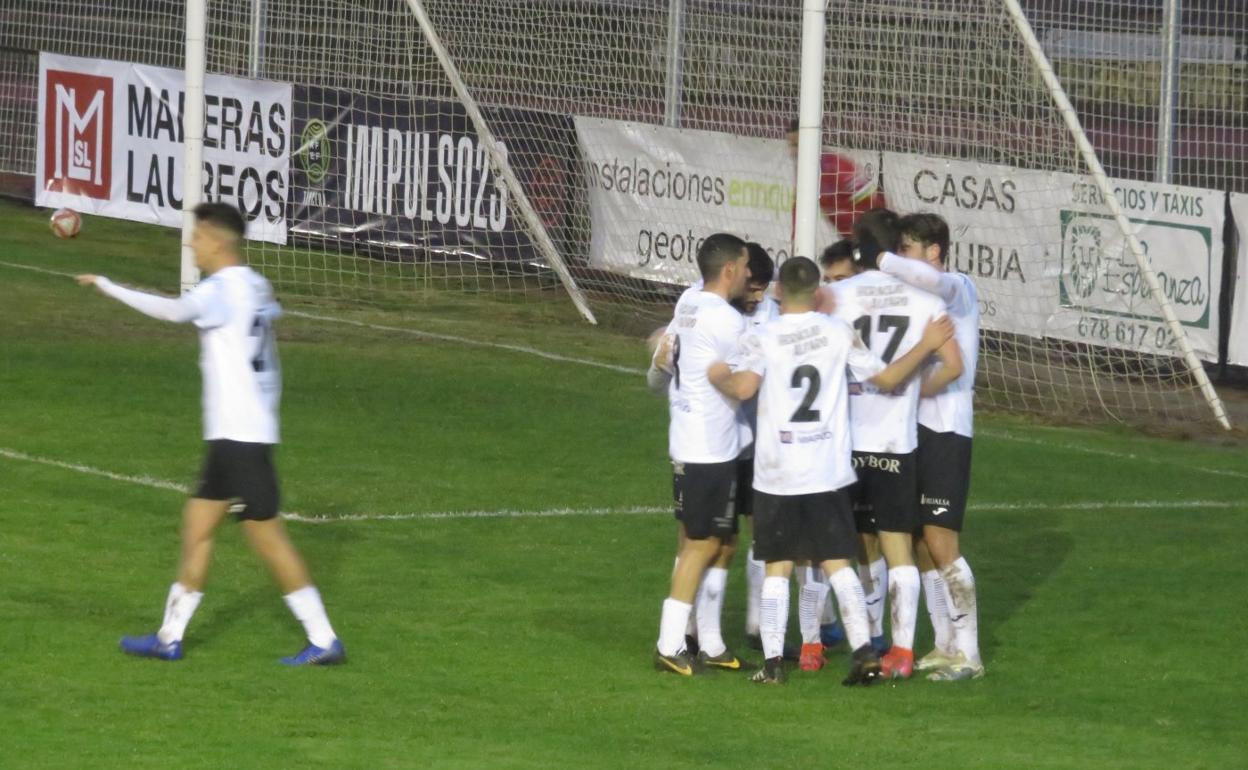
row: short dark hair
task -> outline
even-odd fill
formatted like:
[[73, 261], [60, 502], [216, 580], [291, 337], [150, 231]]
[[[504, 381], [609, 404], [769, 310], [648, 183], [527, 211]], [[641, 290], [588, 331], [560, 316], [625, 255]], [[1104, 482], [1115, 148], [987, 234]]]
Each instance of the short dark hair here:
[[229, 231], [241, 239], [245, 236], [245, 221], [239, 210], [231, 205], [219, 202], [205, 202], [197, 205], [193, 210], [196, 222], [211, 224]]
[[897, 252], [900, 234], [898, 225], [899, 217], [896, 212], [886, 208], [874, 208], [862, 214], [853, 226], [853, 234], [859, 253], [859, 264], [866, 269], [877, 269], [876, 261], [879, 254], [886, 251]]
[[908, 214], [899, 220], [899, 227], [900, 235], [904, 236], [925, 246], [932, 245], [938, 246], [942, 265], [947, 263], [948, 254], [950, 243], [950, 232], [947, 222], [939, 215], [925, 212]]
[[723, 232], [713, 234], [705, 239], [699, 247], [696, 258], [698, 267], [703, 281], [708, 283], [717, 279], [726, 265], [741, 258], [746, 242], [736, 236]]
[[825, 248], [819, 259], [819, 263], [823, 268], [827, 268], [837, 263], [848, 260], [853, 260], [855, 247], [853, 241], [849, 239], [842, 239]]
[[800, 129], [800, 121], [798, 117], [794, 117], [789, 120], [787, 129], [787, 133], [797, 133]]
[[764, 247], [755, 242], [747, 242], [746, 246], [748, 257], [747, 264], [750, 272], [749, 283], [766, 285], [771, 283], [775, 272], [774, 262]]
[[820, 280], [820, 271], [813, 261], [805, 257], [794, 257], [784, 262], [779, 271], [780, 286], [784, 297], [809, 295], [818, 288]]

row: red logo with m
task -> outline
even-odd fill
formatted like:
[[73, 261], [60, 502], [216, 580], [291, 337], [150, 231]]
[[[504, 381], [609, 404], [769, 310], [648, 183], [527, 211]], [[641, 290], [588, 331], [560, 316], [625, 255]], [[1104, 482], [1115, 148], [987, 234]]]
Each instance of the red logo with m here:
[[105, 200], [109, 198], [111, 179], [112, 142], [113, 82], [112, 78], [50, 69], [46, 71], [45, 117], [45, 158], [44, 177], [47, 190]]

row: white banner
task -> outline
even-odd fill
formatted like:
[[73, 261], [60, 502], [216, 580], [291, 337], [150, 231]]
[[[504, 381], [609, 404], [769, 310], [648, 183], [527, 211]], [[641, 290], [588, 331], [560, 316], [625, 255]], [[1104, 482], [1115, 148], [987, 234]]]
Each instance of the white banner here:
[[1235, 283], [1233, 290], [1232, 320], [1230, 326], [1228, 346], [1228, 362], [1233, 365], [1248, 366], [1248, 194], [1230, 193], [1231, 214], [1237, 230], [1237, 244]]
[[[696, 254], [699, 243], [714, 232], [726, 231], [763, 245], [780, 265], [791, 253], [795, 173], [789, 145], [783, 140], [748, 138], [715, 132], [672, 128], [576, 116], [575, 125], [586, 169], [592, 227], [590, 261], [593, 266], [638, 278], [687, 285], [697, 280]], [[827, 222], [821, 220], [820, 247], [839, 237]], [[877, 154], [867, 153], [874, 174]]]
[[[184, 134], [183, 129], [184, 73], [180, 70], [40, 53], [36, 205], [52, 207], [70, 207], [83, 212], [174, 227], [182, 225]], [[240, 207], [248, 221], [247, 238], [285, 244], [287, 236], [286, 208], [289, 185], [291, 86], [284, 84], [207, 74], [205, 79], [204, 200], [228, 202]]]
[[[884, 186], [890, 205], [900, 211], [933, 211], [948, 220], [952, 232], [951, 267], [974, 277], [979, 291], [983, 328], [1040, 337], [1051, 337], [1150, 353], [1177, 351], [1175, 341], [1162, 320], [1159, 307], [1091, 180], [1075, 174], [1021, 170], [1005, 166], [890, 153], [883, 157]], [[1115, 192], [1197, 353], [1205, 360], [1217, 361], [1218, 342], [1217, 294], [1221, 280], [1223, 208], [1222, 192], [1150, 183], [1115, 181]]]

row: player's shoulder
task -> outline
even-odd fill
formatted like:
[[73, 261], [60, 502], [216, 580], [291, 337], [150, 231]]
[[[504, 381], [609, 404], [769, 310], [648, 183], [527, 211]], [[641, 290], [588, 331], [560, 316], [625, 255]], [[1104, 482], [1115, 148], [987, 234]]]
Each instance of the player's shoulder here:
[[947, 274], [957, 283], [958, 289], [958, 301], [967, 303], [968, 309], [977, 309], [978, 293], [977, 286], [972, 278], [967, 274], [957, 271], [952, 271]]

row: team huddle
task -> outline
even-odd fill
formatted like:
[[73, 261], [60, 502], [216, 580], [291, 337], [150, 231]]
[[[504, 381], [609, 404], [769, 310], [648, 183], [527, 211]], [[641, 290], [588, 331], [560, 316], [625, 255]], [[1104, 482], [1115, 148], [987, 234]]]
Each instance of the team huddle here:
[[[669, 396], [669, 440], [679, 544], [669, 596], [663, 604], [655, 661], [658, 669], [689, 676], [707, 668], [739, 670], [744, 664], [725, 644], [721, 630], [722, 605], [741, 516], [752, 516], [752, 545], [747, 554], [747, 642], [762, 649], [764, 660], [753, 681], [783, 683], [786, 658], [813, 672], [825, 666], [825, 649], [847, 641], [852, 654], [844, 685], [867, 685], [881, 678], [910, 678], [916, 668], [938, 682], [980, 678], [985, 671], [979, 655], [975, 579], [958, 546], [969, 486], [979, 311], [974, 284], [964, 275], [945, 271], [950, 231], [940, 216], [873, 209], [857, 220], [851, 238], [826, 248], [818, 266], [808, 258], [790, 258], [777, 271], [763, 248], [724, 232], [707, 237], [696, 254], [702, 281], [681, 295], [669, 325], [654, 339], [649, 384]], [[936, 648], [916, 662], [913, 650], [921, 587], [933, 628]], [[800, 652], [785, 644], [793, 575], [800, 585], [798, 613], [802, 642]], [[891, 643], [885, 643], [884, 604], [888, 602]]]

